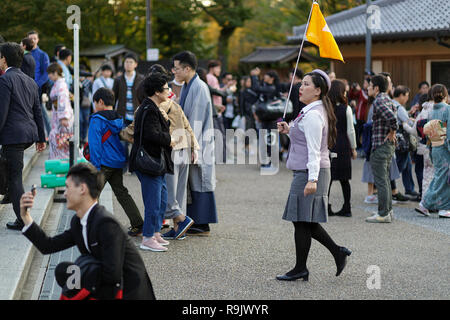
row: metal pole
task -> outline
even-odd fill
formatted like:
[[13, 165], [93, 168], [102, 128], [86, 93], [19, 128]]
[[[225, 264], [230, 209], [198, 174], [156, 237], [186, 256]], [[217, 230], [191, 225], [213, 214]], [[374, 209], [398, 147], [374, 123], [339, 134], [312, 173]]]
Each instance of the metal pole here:
[[283, 119], [284, 122], [286, 116], [287, 108], [292, 90], [295, 74], [297, 70], [303, 47], [309, 25], [310, 20], [313, 7], [313, 6], [316, 1], [313, 1], [305, 29], [300, 48], [296, 63], [296, 64], [293, 75], [292, 76], [290, 87], [284, 110]]
[[73, 137], [74, 145], [74, 162], [76, 165], [77, 161], [79, 152], [80, 127], [79, 129], [80, 105], [80, 96], [79, 73], [79, 27], [78, 23], [73, 25], [74, 29], [74, 122], [73, 126], [74, 138]]
[[371, 29], [369, 26], [369, 14], [368, 9], [371, 5], [371, 0], [367, 0], [366, 3], [366, 44], [365, 42], [366, 49], [365, 66], [365, 70], [368, 74], [371, 70], [371, 62], [372, 40]]
[[150, 48], [151, 50], [152, 44], [152, 37], [151, 18], [151, 0], [146, 0], [146, 44], [147, 50], [146, 57], [147, 55], [147, 60], [149, 60], [149, 56], [148, 52]]

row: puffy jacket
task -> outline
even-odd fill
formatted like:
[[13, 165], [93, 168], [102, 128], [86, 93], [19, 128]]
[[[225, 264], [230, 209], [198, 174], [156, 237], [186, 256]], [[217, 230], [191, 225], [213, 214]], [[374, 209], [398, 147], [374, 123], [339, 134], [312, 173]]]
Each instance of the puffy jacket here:
[[[88, 136], [90, 157], [90, 161], [99, 171], [102, 165], [112, 168], [123, 168], [126, 164], [126, 158], [125, 151], [119, 137], [119, 134], [123, 126], [123, 120], [114, 110], [104, 110], [91, 115]], [[109, 129], [112, 134], [103, 144], [102, 142], [102, 138]]]

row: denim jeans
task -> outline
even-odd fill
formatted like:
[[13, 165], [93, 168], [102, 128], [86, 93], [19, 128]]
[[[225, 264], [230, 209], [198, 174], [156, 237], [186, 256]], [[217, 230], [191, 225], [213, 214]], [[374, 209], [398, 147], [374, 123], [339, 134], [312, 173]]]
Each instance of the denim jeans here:
[[90, 108], [80, 108], [80, 140], [82, 141], [86, 141], [86, 138], [88, 131], [89, 124]]
[[395, 147], [393, 143], [387, 140], [383, 145], [379, 146], [371, 153], [370, 158], [370, 162], [372, 169], [374, 177], [374, 182], [378, 190], [378, 214], [381, 216], [387, 216], [392, 209], [392, 193], [390, 181], [390, 168], [391, 160], [395, 150]]
[[396, 160], [399, 171], [402, 175], [402, 180], [404, 187], [406, 193], [410, 193], [414, 191], [414, 182], [412, 176], [412, 164], [410, 154], [409, 152], [401, 152], [395, 151], [396, 156]]
[[144, 174], [136, 170], [136, 174], [141, 183], [142, 196], [144, 204], [145, 210], [143, 232], [143, 237], [152, 237], [155, 232], [160, 232], [161, 230], [167, 203], [167, 197], [168, 197], [166, 184], [164, 175], [155, 177]]

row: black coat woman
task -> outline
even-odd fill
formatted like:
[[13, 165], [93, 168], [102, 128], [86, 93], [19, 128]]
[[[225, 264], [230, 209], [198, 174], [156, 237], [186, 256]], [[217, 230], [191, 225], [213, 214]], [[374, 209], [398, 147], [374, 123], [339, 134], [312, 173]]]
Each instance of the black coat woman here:
[[[144, 250], [148, 250], [156, 252], [162, 252], [167, 250], [168, 241], [164, 240], [161, 235], [161, 230], [167, 203], [167, 190], [165, 178], [166, 173], [173, 174], [173, 163], [171, 157], [171, 136], [169, 130], [169, 123], [168, 118], [164, 117], [159, 108], [159, 104], [168, 100], [169, 92], [168, 82], [169, 78], [166, 74], [156, 72], [150, 74], [144, 81], [144, 89], [146, 96], [135, 115], [134, 141], [130, 156], [129, 170], [131, 172], [135, 171], [141, 183], [142, 194], [145, 210], [143, 232], [143, 238], [140, 248]], [[136, 158], [141, 144], [149, 156], [165, 161], [165, 171], [156, 175], [147, 173], [136, 165]]]
[[352, 253], [347, 248], [338, 246], [319, 223], [327, 222], [327, 197], [330, 180], [330, 170], [329, 147], [334, 145], [336, 140], [336, 119], [333, 108], [326, 94], [331, 86], [331, 82], [327, 74], [321, 70], [316, 69], [304, 76], [300, 90], [300, 100], [306, 104], [296, 119], [289, 125], [285, 122], [278, 123], [279, 133], [290, 134], [290, 144], [288, 158], [286, 165], [288, 169], [293, 170], [294, 175], [284, 213], [282, 218], [293, 223], [295, 231], [294, 236], [296, 252], [296, 262], [295, 267], [284, 275], [278, 275], [276, 279], [282, 281], [290, 281], [299, 279], [308, 280], [309, 274], [306, 263], [311, 245], [311, 239], [315, 239], [327, 248], [333, 256], [337, 267], [336, 276], [340, 275], [346, 264], [346, 258]]
[[[356, 140], [355, 131], [353, 123], [353, 115], [351, 107], [347, 105], [347, 99], [345, 95], [345, 83], [340, 80], [332, 80], [328, 96], [334, 109], [337, 120], [336, 126], [337, 130], [337, 137], [335, 146], [330, 151], [336, 156], [331, 158], [331, 174], [330, 191], [332, 182], [336, 180], [340, 182], [344, 199], [344, 204], [340, 211], [333, 213], [330, 202], [328, 205], [328, 216], [334, 215], [347, 217], [351, 217], [351, 207], [350, 203], [351, 193], [350, 181], [352, 172], [351, 160], [357, 158], [356, 147]], [[327, 194], [329, 198], [330, 190]]]

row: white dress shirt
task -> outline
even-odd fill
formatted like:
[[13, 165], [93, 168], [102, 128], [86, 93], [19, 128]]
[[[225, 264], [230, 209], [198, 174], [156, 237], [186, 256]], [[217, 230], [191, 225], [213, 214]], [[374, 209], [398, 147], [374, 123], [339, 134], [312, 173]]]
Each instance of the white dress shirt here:
[[88, 245], [87, 230], [87, 224], [89, 215], [92, 210], [94, 206], [98, 204], [98, 202], [95, 202], [88, 210], [80, 221], [80, 223], [82, 226], [82, 232], [84, 243], [88, 251], [91, 252]]
[[303, 108], [301, 112], [305, 114], [302, 119], [298, 123], [298, 127], [305, 135], [308, 151], [308, 160], [307, 164], [308, 172], [308, 180], [317, 180], [319, 175], [320, 167], [321, 154], [322, 130], [325, 124], [325, 119], [323, 119], [322, 114], [317, 110], [310, 110], [310, 109], [319, 105], [322, 105], [322, 101], [318, 100], [311, 103]]

